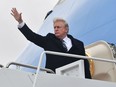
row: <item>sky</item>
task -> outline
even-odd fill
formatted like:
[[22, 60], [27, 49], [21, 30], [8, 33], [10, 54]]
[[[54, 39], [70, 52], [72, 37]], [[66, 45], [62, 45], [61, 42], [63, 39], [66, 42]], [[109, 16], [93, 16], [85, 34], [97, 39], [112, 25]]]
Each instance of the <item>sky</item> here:
[[15, 20], [10, 13], [11, 13], [11, 9], [14, 7], [20, 12], [22, 12], [23, 19], [30, 28], [35, 32], [37, 32], [41, 26], [43, 22], [44, 18], [48, 11], [50, 11], [55, 6], [58, 1], [59, 0], [1, 0], [0, 3], [0, 21], [1, 19], [0, 24], [0, 64], [4, 65], [5, 66], [10, 62], [12, 62], [16, 60], [16, 58], [21, 52], [29, 42], [29, 40], [28, 42], [22, 34], [21, 34], [17, 28], [18, 23]]

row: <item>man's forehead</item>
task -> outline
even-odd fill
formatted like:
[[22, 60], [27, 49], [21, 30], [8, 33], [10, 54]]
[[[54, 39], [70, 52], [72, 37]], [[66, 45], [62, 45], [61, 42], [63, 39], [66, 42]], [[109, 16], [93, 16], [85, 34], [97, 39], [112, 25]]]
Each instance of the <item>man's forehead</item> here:
[[53, 24], [66, 24], [62, 21], [57, 21]]

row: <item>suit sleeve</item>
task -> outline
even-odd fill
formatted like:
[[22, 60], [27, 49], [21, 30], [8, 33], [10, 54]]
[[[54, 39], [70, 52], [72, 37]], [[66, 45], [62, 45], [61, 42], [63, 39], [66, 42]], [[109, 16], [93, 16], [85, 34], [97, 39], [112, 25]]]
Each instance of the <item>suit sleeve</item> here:
[[21, 28], [18, 29], [21, 31], [21, 32], [27, 39], [28, 40], [41, 47], [44, 48], [44, 47], [46, 43], [46, 38], [45, 37], [35, 33], [31, 30], [29, 28], [26, 24]]
[[85, 56], [85, 52], [84, 43], [82, 41], [78, 40], [77, 41], [77, 45], [76, 43], [78, 50], [79, 48], [80, 55], [81, 55]]
[[84, 55], [86, 55], [85, 52], [84, 44], [85, 43], [81, 42], [82, 44], [81, 48], [82, 46], [82, 55], [86, 56]]

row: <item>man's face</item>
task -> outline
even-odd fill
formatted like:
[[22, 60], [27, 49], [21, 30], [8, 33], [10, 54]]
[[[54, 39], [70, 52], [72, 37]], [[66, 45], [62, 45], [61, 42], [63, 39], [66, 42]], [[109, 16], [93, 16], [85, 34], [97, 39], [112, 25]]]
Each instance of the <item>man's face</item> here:
[[58, 21], [54, 23], [54, 32], [56, 37], [60, 39], [63, 39], [67, 34], [68, 30], [65, 25], [63, 21]]

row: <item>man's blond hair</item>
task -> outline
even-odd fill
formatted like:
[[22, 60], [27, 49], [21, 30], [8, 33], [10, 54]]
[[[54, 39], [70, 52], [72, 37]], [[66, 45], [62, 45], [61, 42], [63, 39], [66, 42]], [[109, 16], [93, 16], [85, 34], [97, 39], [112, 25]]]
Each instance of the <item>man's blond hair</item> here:
[[67, 22], [62, 18], [54, 18], [53, 23], [57, 23], [55, 22], [60, 21], [64, 22], [66, 28], [69, 30], [69, 26]]

